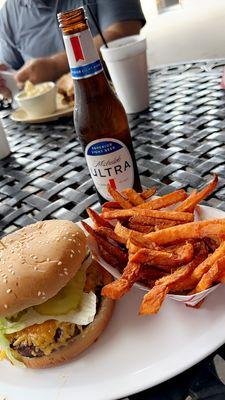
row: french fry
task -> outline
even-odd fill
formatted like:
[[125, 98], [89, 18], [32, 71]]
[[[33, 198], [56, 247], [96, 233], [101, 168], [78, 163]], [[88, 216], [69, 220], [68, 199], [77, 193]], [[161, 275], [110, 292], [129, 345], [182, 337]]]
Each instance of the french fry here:
[[125, 199], [119, 192], [112, 188], [112, 186], [108, 184], [107, 187], [109, 193], [113, 198], [116, 202], [118, 202], [123, 209], [128, 209], [133, 207], [132, 203]]
[[89, 216], [92, 220], [94, 222], [94, 226], [97, 227], [104, 227], [108, 228], [113, 229], [113, 226], [106, 220], [103, 217], [93, 210], [89, 208], [86, 209], [88, 210], [86, 210]]
[[120, 237], [124, 244], [126, 244], [126, 243], [130, 236], [133, 231], [125, 227], [119, 222], [118, 221], [115, 227], [114, 232]]
[[179, 221], [169, 221], [169, 222], [157, 224], [155, 226], [155, 231], [164, 229], [170, 227], [175, 226], [181, 224], [181, 222]]
[[156, 226], [163, 226], [164, 228], [172, 226], [174, 226], [181, 223], [181, 221], [173, 221], [165, 219], [159, 218], [149, 217], [145, 217], [143, 220], [143, 216], [139, 215], [133, 215], [129, 220], [129, 224], [136, 224], [147, 225], [147, 226], [151, 225], [155, 227]]
[[94, 230], [102, 237], [105, 238], [109, 238], [113, 240], [118, 243], [123, 244], [124, 244], [124, 242], [122, 238], [115, 233], [112, 229], [104, 227], [98, 227]]
[[160, 286], [154, 286], [144, 297], [141, 304], [139, 312], [140, 315], [152, 314], [156, 314], [159, 310], [162, 304], [165, 299], [167, 292], [168, 294], [169, 289], [167, 286], [163, 285], [158, 285]]
[[186, 202], [184, 202], [175, 209], [178, 211], [182, 211], [193, 212], [196, 205], [211, 194], [215, 189], [217, 185], [218, 181], [218, 176], [216, 175], [215, 174], [213, 179], [208, 185], [195, 195], [194, 196], [190, 195]]
[[205, 290], [212, 286], [212, 284], [216, 282], [221, 274], [224, 273], [225, 269], [225, 256], [223, 256], [210, 267], [208, 271], [204, 274], [194, 290], [189, 294], [192, 294], [197, 293]]
[[[201, 263], [207, 258], [208, 254], [207, 248], [204, 242], [202, 241], [203, 242], [198, 242], [194, 244], [194, 250], [195, 256], [191, 262], [184, 267], [188, 267], [187, 268], [187, 275], [182, 276], [182, 279], [174, 282], [172, 286], [170, 286], [170, 290], [174, 293], [176, 292], [180, 292], [192, 289], [196, 284], [196, 280], [192, 276], [193, 272], [197, 266]], [[171, 283], [171, 279], [170, 275], [160, 279], [155, 282], [156, 285], [161, 284], [166, 284]], [[180, 269], [174, 272], [175, 276], [180, 274], [179, 270], [181, 270], [183, 267], [180, 267]]]
[[146, 209], [150, 209], [155, 210], [159, 209], [164, 208], [177, 203], [185, 199], [186, 199], [187, 195], [185, 191], [182, 189], [179, 190], [174, 192], [157, 198], [149, 201], [139, 205], [135, 208]]
[[168, 272], [162, 270], [156, 267], [150, 266], [147, 264], [143, 265], [142, 264], [139, 275], [139, 280], [137, 281], [141, 281], [142, 280], [146, 282], [150, 281], [155, 283], [156, 280], [168, 274]]
[[99, 247], [99, 251], [101, 255], [101, 256], [107, 263], [111, 265], [115, 268], [121, 272], [122, 272], [121, 264], [120, 263], [116, 257], [115, 257], [111, 254], [103, 247], [100, 244]]
[[[193, 239], [197, 239], [207, 237], [213, 235], [225, 235], [225, 220], [218, 219], [216, 220], [208, 220], [196, 222], [193, 222], [172, 227], [161, 230], [144, 235], [145, 243], [152, 241], [160, 245], [164, 245], [175, 242], [181, 240]], [[120, 211], [125, 211], [124, 209]]]
[[134, 189], [130, 188], [123, 190], [122, 194], [126, 196], [129, 202], [130, 201], [134, 206], [139, 205], [144, 203], [144, 200], [139, 193], [137, 193]]
[[129, 252], [129, 256], [132, 252], [132, 256], [133, 255], [138, 252], [141, 248], [140, 246], [137, 246], [130, 241], [130, 239], [128, 239], [126, 243], [126, 246]]
[[177, 211], [184, 211], [182, 212], [186, 211], [186, 207], [190, 207], [189, 206], [193, 199], [195, 199], [197, 194], [197, 190], [195, 188], [186, 199], [179, 205], [174, 209]]
[[120, 202], [112, 201], [107, 201], [109, 202], [105, 202], [102, 207], [109, 209], [120, 209], [121, 207], [119, 203]]
[[192, 213], [181, 212], [171, 211], [163, 211], [153, 210], [145, 209], [147, 210], [135, 209], [125, 209], [123, 210], [118, 210], [107, 212], [105, 212], [102, 214], [104, 218], [109, 219], [127, 219], [132, 216], [137, 215], [142, 216], [143, 220], [146, 217], [150, 217], [171, 220], [187, 222], [193, 221], [193, 217], [194, 218]]
[[154, 227], [152, 226], [143, 225], [135, 223], [133, 223], [129, 221], [128, 224], [128, 228], [132, 230], [147, 234], [148, 233], [153, 232], [151, 231], [155, 231]]
[[127, 254], [122, 251], [119, 247], [111, 243], [110, 243], [99, 235], [95, 230], [91, 228], [88, 224], [83, 221], [82, 220], [82, 224], [87, 232], [93, 237], [94, 237], [98, 245], [100, 244], [102, 248], [103, 248], [109, 253], [120, 261], [122, 265], [126, 265], [128, 259]]
[[133, 285], [138, 279], [139, 273], [141, 266], [140, 264], [133, 263], [129, 262], [125, 268], [120, 278], [109, 284], [103, 287], [101, 294], [107, 297], [115, 300], [121, 298], [124, 294], [128, 292]]
[[170, 253], [165, 251], [161, 251], [146, 249], [141, 249], [132, 257], [130, 261], [136, 263], [147, 263], [150, 265], [156, 265], [160, 266], [159, 268], [165, 269], [166, 266], [170, 266], [169, 271], [173, 267], [185, 264], [189, 262], [193, 259], [194, 252], [193, 251], [193, 246], [189, 243], [185, 244], [185, 245], [178, 247], [176, 251]]
[[116, 209], [121, 209], [121, 207], [119, 203], [118, 202], [111, 201], [104, 203], [102, 206], [102, 212], [108, 211], [112, 211]]
[[140, 234], [139, 232], [131, 231], [130, 232], [128, 238], [131, 242], [137, 246], [147, 248], [153, 250], [163, 250], [157, 244], [152, 241], [146, 241], [144, 235]]
[[192, 278], [197, 282], [201, 279], [204, 274], [209, 270], [211, 266], [224, 256], [225, 256], [225, 241], [220, 244], [220, 245], [215, 251], [215, 252], [209, 255], [206, 260], [205, 260], [196, 267], [192, 274]]
[[172, 286], [182, 280], [188, 277], [192, 272], [195, 265], [195, 259], [188, 264], [177, 269], [175, 272], [160, 279], [155, 282], [155, 286], [145, 295], [141, 304], [140, 310], [140, 314], [154, 314], [158, 312], [167, 294]]
[[156, 187], [152, 187], [150, 188], [145, 190], [141, 193], [140, 194], [143, 199], [146, 200], [155, 194], [157, 190]]

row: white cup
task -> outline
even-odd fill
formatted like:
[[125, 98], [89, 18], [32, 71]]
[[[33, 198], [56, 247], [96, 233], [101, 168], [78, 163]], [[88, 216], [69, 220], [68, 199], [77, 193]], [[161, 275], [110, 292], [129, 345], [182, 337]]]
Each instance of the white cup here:
[[101, 54], [106, 64], [114, 85], [116, 91], [127, 113], [137, 113], [149, 107], [148, 73], [147, 67], [146, 46], [146, 39], [140, 35], [135, 35], [131, 36], [128, 36], [108, 43], [108, 49], [105, 45], [101, 47]]
[[0, 160], [6, 157], [10, 154], [10, 149], [6, 136], [5, 131], [2, 124], [1, 119], [0, 122]]

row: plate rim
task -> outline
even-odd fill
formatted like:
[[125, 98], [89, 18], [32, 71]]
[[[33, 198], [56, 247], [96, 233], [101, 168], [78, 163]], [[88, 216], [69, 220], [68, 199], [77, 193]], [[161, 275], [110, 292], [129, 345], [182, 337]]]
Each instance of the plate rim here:
[[42, 123], [46, 122], [51, 121], [54, 119], [57, 119], [61, 117], [69, 115], [73, 112], [74, 108], [74, 106], [69, 106], [64, 109], [59, 109], [57, 110], [53, 113], [48, 115], [44, 115], [39, 117], [29, 117], [28, 114], [27, 115], [28, 118], [25, 119], [17, 118], [13, 115], [17, 112], [21, 110], [25, 112], [21, 107], [17, 109], [10, 114], [10, 119], [15, 122], [28, 123], [34, 124], [37, 123]]

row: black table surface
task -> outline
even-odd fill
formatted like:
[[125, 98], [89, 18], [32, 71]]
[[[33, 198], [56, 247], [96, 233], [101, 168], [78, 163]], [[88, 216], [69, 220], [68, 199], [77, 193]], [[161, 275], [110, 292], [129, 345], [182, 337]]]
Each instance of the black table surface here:
[[[220, 176], [218, 188], [205, 204], [225, 210], [225, 93], [220, 84], [224, 60], [217, 60], [167, 66], [151, 71], [149, 75], [150, 95], [150, 105], [149, 110], [129, 117], [129, 121], [140, 175], [142, 184], [148, 187], [157, 186], [160, 195], [182, 188], [189, 191], [193, 188], [201, 188], [211, 177], [214, 172]], [[77, 221], [86, 217], [86, 208], [91, 206], [95, 208], [99, 207], [98, 199], [93, 187], [80, 146], [75, 136], [72, 118], [41, 125], [20, 124], [12, 121], [8, 116], [8, 111], [5, 107], [0, 113], [10, 144], [12, 152], [10, 156], [0, 161], [0, 231], [2, 236], [28, 224], [45, 219], [56, 218]], [[225, 399], [225, 345], [202, 362], [175, 378], [149, 390], [129, 397], [133, 400], [184, 400], [211, 399], [219, 400]]]

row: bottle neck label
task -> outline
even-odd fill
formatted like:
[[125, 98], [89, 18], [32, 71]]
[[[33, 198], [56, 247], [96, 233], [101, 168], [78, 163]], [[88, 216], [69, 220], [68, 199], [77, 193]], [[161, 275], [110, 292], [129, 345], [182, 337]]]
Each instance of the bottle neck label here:
[[103, 70], [103, 68], [97, 51], [93, 42], [93, 38], [89, 29], [88, 29], [81, 32], [70, 35], [64, 35], [63, 37], [67, 55], [70, 68], [71, 74], [74, 79], [81, 79], [90, 77], [97, 74]]
[[108, 200], [112, 199], [107, 190], [107, 185], [110, 184], [115, 190], [121, 191], [127, 188], [133, 188], [134, 182], [134, 168], [132, 159], [129, 151], [125, 144], [116, 139], [108, 138], [100, 139], [92, 141], [86, 146], [85, 155], [90, 174], [98, 191], [104, 199]]

